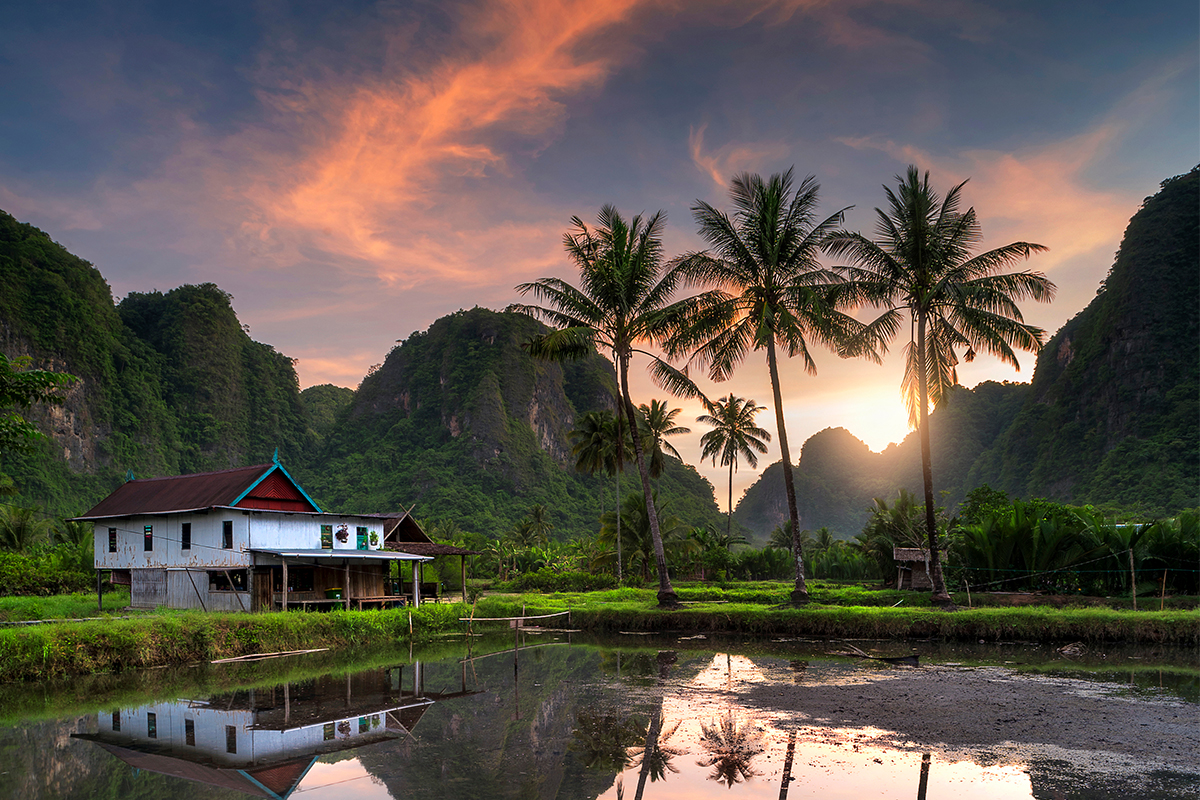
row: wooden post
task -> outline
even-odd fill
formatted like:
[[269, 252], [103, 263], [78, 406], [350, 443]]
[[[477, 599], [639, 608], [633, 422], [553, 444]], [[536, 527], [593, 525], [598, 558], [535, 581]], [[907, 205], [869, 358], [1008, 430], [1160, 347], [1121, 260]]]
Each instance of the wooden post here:
[[103, 611], [102, 596], [102, 571], [98, 569], [96, 571], [96, 583], [98, 599], [98, 610], [101, 614]]
[[289, 582], [288, 573], [287, 559], [281, 556], [282, 566], [282, 610], [286, 612], [288, 609], [288, 586]]
[[224, 569], [223, 571], [230, 585], [230, 587], [239, 601], [239, 604], [243, 612], [247, 610], [244, 602], [241, 597], [241, 593], [237, 591], [236, 586], [235, 586], [230, 573], [228, 569]]
[[1166, 568], [1164, 568], [1161, 591], [1160, 602], [1160, 611], [1164, 610], [1165, 600], [1165, 585], [1167, 577], [1168, 571]]
[[1131, 594], [1133, 609], [1135, 611], [1137, 610], [1136, 587], [1136, 582], [1132, 546], [1128, 551], [1128, 557], [1131, 582]]
[[922, 762], [917, 796], [919, 800], [926, 800], [927, 790], [931, 759], [931, 753], [925, 753], [922, 757]]
[[344, 609], [349, 612], [350, 608], [350, 574], [349, 559], [344, 559], [344, 587], [343, 591], [344, 605]]
[[466, 567], [465, 564], [465, 554], [460, 556], [461, 582], [463, 597], [463, 601], [464, 603], [468, 602], [467, 597]]
[[207, 611], [203, 598], [199, 592], [197, 587], [192, 577], [189, 569], [185, 568], [184, 570], [187, 575], [197, 597], [201, 605], [203, 611]]
[[420, 602], [420, 581], [421, 571], [420, 567], [421, 563], [419, 560], [414, 560], [412, 569], [413, 591], [413, 606], [419, 606]]
[[285, 682], [283, 689], [284, 690], [285, 724], [286, 725], [290, 723], [290, 684]]

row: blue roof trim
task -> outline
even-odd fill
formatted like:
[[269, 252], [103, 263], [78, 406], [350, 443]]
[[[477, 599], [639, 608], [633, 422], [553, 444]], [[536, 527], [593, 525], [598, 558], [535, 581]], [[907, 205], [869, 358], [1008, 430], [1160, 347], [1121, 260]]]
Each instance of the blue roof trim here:
[[323, 513], [320, 508], [281, 464], [275, 463], [272, 467], [267, 470], [242, 493], [228, 505], [235, 506], [240, 502], [256, 487], [276, 470], [281, 472], [313, 507], [317, 513]]
[[277, 800], [286, 800], [298, 787], [303, 781], [312, 767], [318, 760], [318, 756], [313, 756], [309, 763], [299, 777], [288, 790], [285, 794], [281, 796], [267, 787], [250, 775], [248, 771], [244, 769], [237, 770], [238, 773], [265, 792], [268, 796]]

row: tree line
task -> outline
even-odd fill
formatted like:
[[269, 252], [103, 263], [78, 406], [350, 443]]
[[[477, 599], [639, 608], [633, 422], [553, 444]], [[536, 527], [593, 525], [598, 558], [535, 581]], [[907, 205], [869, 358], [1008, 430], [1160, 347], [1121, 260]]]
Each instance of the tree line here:
[[[949, 604], [938, 551], [927, 414], [957, 382], [956, 364], [984, 352], [1016, 365], [1015, 350], [1037, 351], [1046, 332], [1022, 321], [1019, 300], [1050, 301], [1056, 288], [1041, 272], [1004, 270], [1045, 247], [1021, 241], [975, 255], [982, 234], [974, 208], [962, 209], [961, 183], [941, 197], [915, 167], [910, 167], [894, 189], [885, 186], [888, 210], [877, 209], [875, 238], [842, 229], [845, 208], [823, 218], [817, 213], [819, 184], [811, 175], [795, 187], [792, 169], [765, 179], [749, 173], [734, 177], [730, 186], [731, 214], [699, 201], [691, 208], [707, 249], [667, 259], [662, 242], [663, 214], [627, 219], [613, 206], [603, 206], [592, 228], [575, 216], [564, 238], [565, 252], [580, 272], [578, 285], [553, 277], [518, 285], [517, 291], [540, 302], [511, 307], [540, 319], [553, 329], [526, 344], [533, 357], [560, 360], [584, 358], [597, 351], [611, 354], [616, 373], [618, 415], [631, 432], [638, 428], [638, 413], [629, 392], [628, 373], [633, 356], [645, 357], [656, 384], [679, 397], [702, 398], [715, 409], [688, 375], [691, 368], [703, 369], [716, 382], [729, 379], [752, 351], [764, 353], [770, 375], [791, 532], [795, 605], [808, 602], [804, 559], [779, 378], [779, 355], [800, 359], [807, 373], [817, 371], [812, 347], [821, 345], [840, 355], [879, 362], [908, 322], [910, 331], [902, 389], [921, 442], [927, 537], [935, 603]], [[648, 458], [641, 436], [631, 436], [632, 460], [638, 473], [659, 585], [658, 604], [673, 607], [678, 601], [670, 580], [662, 528], [651, 485]], [[880, 309], [879, 317], [863, 324], [851, 314], [866, 307]], [[846, 263], [827, 268], [818, 259], [822, 252]], [[616, 446], [624, 463], [624, 436], [617, 435]]]

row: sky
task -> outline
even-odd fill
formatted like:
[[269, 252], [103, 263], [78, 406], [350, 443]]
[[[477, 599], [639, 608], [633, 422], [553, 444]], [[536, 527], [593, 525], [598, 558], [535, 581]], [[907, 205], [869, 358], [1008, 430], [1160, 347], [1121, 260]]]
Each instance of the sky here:
[[[1027, 262], [1059, 286], [1054, 302], [1024, 306], [1026, 320], [1052, 333], [1087, 304], [1110, 267], [1127, 220], [1163, 180], [1200, 162], [1200, 9], [1195, 2], [976, 2], [972, 0], [484, 0], [480, 2], [119, 2], [12, 3], [0, 42], [0, 209], [34, 225], [100, 269], [118, 300], [127, 294], [212, 281], [228, 292], [253, 337], [296, 359], [302, 388], [323, 382], [353, 387], [396, 343], [448, 313], [477, 305], [499, 309], [519, 300], [514, 285], [548, 276], [577, 278], [561, 247], [572, 215], [590, 222], [606, 202], [628, 215], [665, 211], [668, 255], [703, 248], [690, 209], [699, 199], [727, 210], [729, 178], [742, 172], [814, 174], [821, 183], [821, 212], [847, 208], [845, 226], [870, 234], [887, 185], [913, 163], [943, 192], [960, 181], [982, 224], [985, 248], [1026, 240], [1050, 248]], [[827, 427], [845, 427], [878, 451], [908, 432], [898, 343], [882, 366], [818, 351], [815, 378], [793, 362], [782, 365], [783, 403], [793, 458], [807, 437]], [[711, 398], [734, 393], [766, 405], [759, 424], [774, 429], [770, 386], [762, 354], [751, 354], [733, 380], [701, 386]], [[984, 356], [959, 370], [960, 382], [1029, 381], [1035, 356], [1024, 354], [1020, 372]], [[700, 424], [673, 443], [725, 495], [725, 469], [699, 463]], [[636, 366], [635, 402], [664, 396]], [[735, 484], [735, 501], [757, 472], [742, 465]], [[702, 410], [694, 401], [673, 401], [690, 421]], [[776, 444], [759, 469], [780, 457]]]

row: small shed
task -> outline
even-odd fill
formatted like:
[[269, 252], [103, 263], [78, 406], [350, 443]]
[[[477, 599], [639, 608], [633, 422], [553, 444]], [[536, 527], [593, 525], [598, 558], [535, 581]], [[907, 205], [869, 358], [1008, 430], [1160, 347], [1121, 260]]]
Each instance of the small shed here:
[[[929, 571], [929, 550], [924, 548], [916, 548], [894, 547], [893, 556], [897, 566], [896, 589], [927, 590], [932, 590], [933, 586]], [[940, 556], [944, 560], [945, 552], [941, 551]]]

